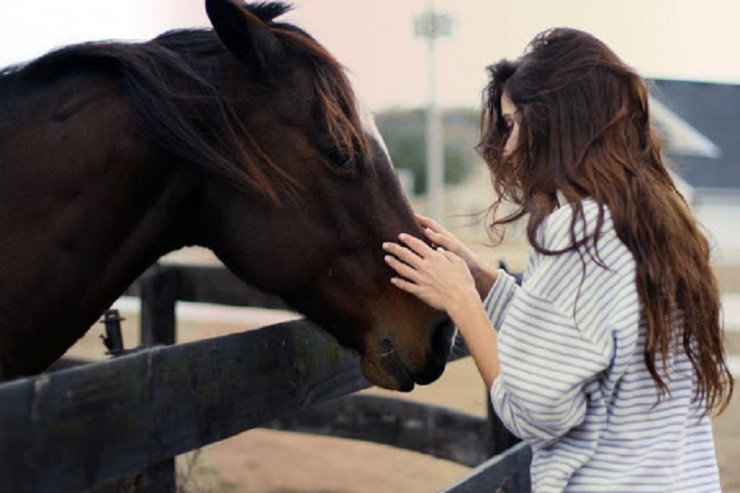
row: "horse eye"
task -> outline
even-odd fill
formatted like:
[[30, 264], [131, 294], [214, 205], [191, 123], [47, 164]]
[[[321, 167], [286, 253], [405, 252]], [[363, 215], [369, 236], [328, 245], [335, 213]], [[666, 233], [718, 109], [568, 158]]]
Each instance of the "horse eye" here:
[[347, 151], [343, 149], [336, 149], [336, 148], [329, 151], [328, 156], [331, 162], [338, 168], [344, 170], [348, 170], [353, 168], [355, 164], [353, 159], [349, 155]]

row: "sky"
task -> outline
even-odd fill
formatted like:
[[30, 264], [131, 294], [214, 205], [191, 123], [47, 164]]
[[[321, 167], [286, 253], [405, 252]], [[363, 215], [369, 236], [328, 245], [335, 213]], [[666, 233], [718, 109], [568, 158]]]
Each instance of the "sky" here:
[[[556, 26], [567, 26], [586, 30], [606, 42], [629, 64], [645, 77], [651, 77], [740, 83], [740, 56], [737, 52], [737, 21], [740, 17], [740, 0], [311, 0], [293, 0], [294, 10], [283, 19], [303, 27], [327, 47], [349, 70], [357, 91], [372, 110], [423, 105], [429, 101], [429, 47], [425, 40], [414, 35], [414, 19], [433, 5], [436, 12], [449, 16], [453, 23], [450, 35], [438, 39], [435, 45], [436, 97], [441, 106], [478, 108], [481, 91], [486, 82], [485, 66], [502, 58], [516, 58], [537, 32]], [[0, 11], [0, 66], [25, 61], [56, 47], [75, 42], [103, 39], [145, 40], [171, 28], [209, 26], [202, 0], [40, 0], [25, 2], [3, 0]]]

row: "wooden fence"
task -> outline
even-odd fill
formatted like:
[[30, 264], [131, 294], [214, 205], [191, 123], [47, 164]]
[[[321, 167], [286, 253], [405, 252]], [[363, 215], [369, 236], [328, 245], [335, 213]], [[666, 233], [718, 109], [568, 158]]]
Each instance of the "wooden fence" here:
[[[529, 448], [512, 437], [492, 414], [489, 420], [448, 409], [395, 399], [352, 394], [369, 386], [360, 371], [358, 358], [313, 324], [301, 319], [248, 332], [171, 346], [175, 339], [175, 306], [176, 300], [280, 308], [282, 301], [248, 287], [223, 268], [168, 266], [152, 267], [128, 292], [142, 296], [142, 340], [151, 346], [104, 361], [82, 365], [0, 385], [0, 492], [14, 493], [133, 491], [165, 493], [175, 491], [174, 457], [258, 426], [376, 441], [477, 467], [470, 474], [445, 492], [501, 491], [506, 492], [529, 491]], [[466, 356], [464, 348], [451, 358]]]

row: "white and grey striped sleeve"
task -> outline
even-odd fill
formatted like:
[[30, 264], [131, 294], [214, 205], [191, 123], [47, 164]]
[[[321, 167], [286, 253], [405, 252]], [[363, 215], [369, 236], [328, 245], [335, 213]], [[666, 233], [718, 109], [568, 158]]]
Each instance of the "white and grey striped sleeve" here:
[[593, 341], [576, 326], [572, 318], [562, 308], [524, 288], [518, 288], [507, 312], [507, 316], [499, 332], [499, 353], [501, 372], [491, 388], [491, 397], [494, 408], [506, 426], [516, 435], [532, 443], [545, 443], [558, 438], [583, 421], [587, 408], [585, 385], [608, 366], [610, 361], [607, 350]]
[[[611, 310], [609, 286], [613, 286], [621, 272], [597, 264], [589, 255], [582, 256], [577, 250], [558, 255], [539, 255], [523, 286], [509, 286], [513, 279], [504, 277], [501, 286], [495, 285], [485, 302], [489, 316], [499, 333], [498, 350], [501, 368], [500, 374], [490, 389], [493, 407], [505, 425], [516, 435], [532, 443], [546, 444], [562, 436], [585, 419], [588, 397], [585, 388], [610, 365], [614, 349], [608, 319], [602, 316]], [[599, 241], [600, 250], [615, 253], [606, 255], [607, 262], [613, 266], [620, 264], [620, 257], [631, 256], [614, 234], [608, 234]]]
[[515, 278], [503, 270], [499, 270], [497, 279], [484, 300], [484, 307], [494, 328], [498, 331], [505, 317], [507, 309], [517, 287]]

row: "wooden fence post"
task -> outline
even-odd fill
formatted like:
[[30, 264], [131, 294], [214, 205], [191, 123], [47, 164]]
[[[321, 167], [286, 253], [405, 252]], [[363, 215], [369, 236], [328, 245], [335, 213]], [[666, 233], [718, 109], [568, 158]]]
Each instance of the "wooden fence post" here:
[[179, 278], [179, 266], [156, 264], [141, 277], [140, 292], [141, 305], [140, 324], [141, 346], [147, 346], [161, 344], [174, 344], [176, 340], [176, 320], [175, 309], [178, 296]]
[[[170, 345], [176, 343], [176, 306], [179, 288], [179, 267], [174, 265], [166, 265], [156, 264], [141, 277], [141, 286], [140, 299], [141, 303], [140, 318], [140, 334], [141, 346], [148, 346], [160, 344]], [[176, 467], [174, 457], [157, 464], [140, 473], [126, 480], [136, 482], [136, 490], [145, 493], [174, 493], [176, 489]], [[125, 487], [120, 489], [125, 492]]]

